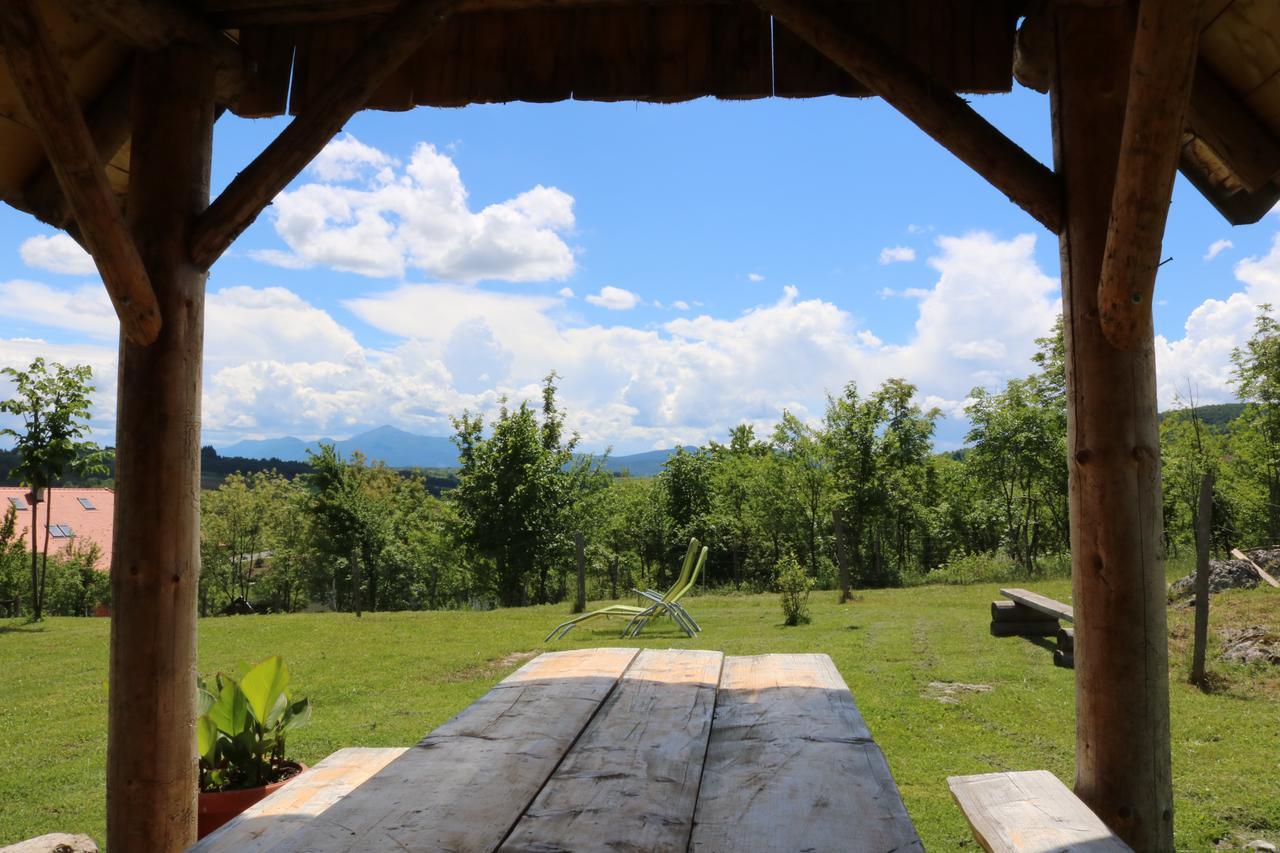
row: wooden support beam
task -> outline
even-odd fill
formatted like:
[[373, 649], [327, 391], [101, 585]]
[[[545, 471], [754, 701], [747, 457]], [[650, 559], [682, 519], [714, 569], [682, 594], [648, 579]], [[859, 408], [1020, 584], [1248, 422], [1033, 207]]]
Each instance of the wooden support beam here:
[[133, 101], [132, 165], [127, 207], [130, 227], [155, 287], [164, 324], [157, 342], [144, 348], [125, 340], [120, 349], [116, 451], [116, 507], [111, 578], [112, 604], [107, 764], [107, 842], [110, 850], [167, 852], [187, 849], [195, 840], [197, 769], [193, 754], [195, 709], [196, 601], [199, 572], [200, 440], [205, 273], [189, 263], [186, 240], [192, 220], [208, 203], [214, 113], [213, 70], [201, 48], [175, 45], [138, 56]]
[[[127, 141], [131, 130], [129, 103], [133, 74], [129, 64], [109, 85], [107, 89], [93, 104], [87, 112], [86, 123], [99, 159], [104, 164], [109, 163]], [[39, 211], [38, 216], [44, 221], [61, 229], [75, 227], [75, 218], [51, 165], [46, 163], [26, 183], [22, 191], [25, 206], [32, 211]]]
[[98, 25], [124, 42], [148, 51], [160, 49], [175, 42], [201, 46], [217, 69], [216, 94], [220, 102], [233, 103], [244, 87], [249, 74], [247, 61], [235, 42], [197, 13], [173, 0], [78, 0], [77, 10], [93, 19]]
[[207, 269], [289, 182], [293, 180], [355, 113], [362, 108], [384, 80], [404, 63], [455, 9], [460, 0], [404, 0], [399, 9], [370, 35], [319, 96], [282, 131], [244, 170], [236, 176], [195, 224], [191, 242], [191, 255], [197, 266]]
[[1268, 185], [1280, 172], [1280, 141], [1257, 118], [1238, 96], [1227, 87], [1202, 61], [1195, 72], [1187, 118], [1188, 128], [1215, 152], [1249, 191], [1254, 192]]
[[758, 4], [778, 21], [894, 107], [1054, 233], [1060, 232], [1062, 220], [1062, 191], [1057, 176], [982, 117], [954, 92], [929, 78], [907, 60], [893, 52], [872, 35], [850, 27], [821, 7], [802, 0], [758, 0]]
[[1060, 239], [1068, 401], [1068, 458], [1076, 675], [1076, 793], [1106, 824], [1137, 851], [1173, 850], [1167, 633], [1154, 349], [1151, 337], [1135, 352], [1118, 351], [1103, 335], [1097, 309], [1098, 289], [1121, 145], [1134, 27], [1132, 7], [1127, 3], [1098, 6], [1052, 3], [1055, 48], [1050, 78], [1056, 170], [1064, 179], [1065, 221]]
[[1114, 347], [1129, 352], [1149, 345], [1152, 332], [1152, 298], [1198, 52], [1200, 0], [1141, 0], [1129, 72], [1127, 105], [1099, 289], [1099, 307], [1103, 332]]
[[[332, 22], [390, 14], [398, 7], [400, 0], [196, 0], [210, 19], [227, 28], [258, 25], [301, 24]], [[537, 9], [601, 8], [635, 6], [635, 0], [463, 0], [457, 12], [515, 11]], [[645, 0], [644, 5], [681, 5], [688, 0]], [[706, 0], [730, 5], [740, 0]]]
[[122, 213], [107, 180], [104, 168], [78, 102], [61, 67], [34, 0], [13, 0], [0, 4], [0, 35], [9, 69], [44, 146], [48, 158], [121, 321], [122, 331], [133, 343], [144, 346], [157, 339], [162, 319], [144, 265], [125, 226]]

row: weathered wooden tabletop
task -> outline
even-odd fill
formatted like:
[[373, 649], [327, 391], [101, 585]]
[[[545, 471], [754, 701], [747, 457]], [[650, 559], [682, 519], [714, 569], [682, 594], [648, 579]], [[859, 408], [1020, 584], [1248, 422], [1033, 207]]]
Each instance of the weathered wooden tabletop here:
[[923, 849], [881, 752], [872, 739], [841, 676], [827, 655], [770, 655], [731, 658], [711, 651], [610, 648], [546, 653], [534, 659], [414, 747], [403, 750], [341, 750], [192, 849], [202, 851], [637, 851], [903, 851]]

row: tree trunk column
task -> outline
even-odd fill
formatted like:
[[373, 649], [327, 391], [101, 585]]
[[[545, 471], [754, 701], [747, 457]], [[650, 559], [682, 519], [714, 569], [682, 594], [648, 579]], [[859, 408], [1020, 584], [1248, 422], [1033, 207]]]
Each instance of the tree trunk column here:
[[1116, 350], [1104, 338], [1099, 321], [1098, 290], [1120, 144], [1135, 22], [1132, 3], [1104, 6], [1057, 4], [1052, 99], [1056, 169], [1064, 181], [1066, 204], [1065, 227], [1060, 240], [1067, 362], [1071, 537], [1075, 613], [1076, 739], [1076, 792], [1108, 825], [1138, 851], [1173, 850], [1165, 584], [1161, 532], [1161, 501], [1153, 344], [1150, 338], [1135, 353]]
[[117, 493], [113, 555], [107, 790], [108, 845], [111, 850], [164, 852], [184, 849], [195, 841], [197, 772], [195, 737], [196, 600], [199, 575], [200, 427], [205, 274], [190, 263], [187, 247], [191, 220], [208, 206], [213, 113], [213, 66], [198, 49], [177, 46], [138, 56], [131, 109], [133, 125], [131, 171], [127, 205], [129, 225], [159, 301], [163, 328], [152, 346], [136, 346], [122, 337], [119, 367], [117, 447]]

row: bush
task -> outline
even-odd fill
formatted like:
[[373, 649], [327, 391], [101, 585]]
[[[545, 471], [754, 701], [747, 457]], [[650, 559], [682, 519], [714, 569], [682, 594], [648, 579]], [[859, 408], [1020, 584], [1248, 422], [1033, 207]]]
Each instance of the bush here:
[[808, 600], [810, 591], [816, 582], [804, 570], [793, 556], [787, 555], [776, 564], [776, 586], [781, 595], [780, 601], [786, 625], [793, 626], [809, 623]]
[[[930, 572], [911, 576], [910, 585], [938, 584], [955, 585], [1025, 581], [1028, 577], [1027, 573], [1002, 552], [953, 555], [943, 566]], [[1070, 557], [1067, 553], [1045, 555], [1038, 560], [1036, 578], [1071, 577]]]

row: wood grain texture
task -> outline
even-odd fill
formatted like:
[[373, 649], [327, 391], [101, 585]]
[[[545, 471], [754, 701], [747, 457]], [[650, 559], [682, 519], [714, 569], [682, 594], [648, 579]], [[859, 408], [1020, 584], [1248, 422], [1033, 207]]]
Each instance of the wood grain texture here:
[[205, 274], [188, 263], [185, 239], [193, 219], [208, 203], [214, 114], [213, 71], [199, 48], [173, 46], [138, 57], [132, 102], [134, 158], [127, 205], [130, 229], [154, 287], [164, 324], [157, 339], [147, 347], [121, 340], [116, 435], [116, 495], [112, 559], [107, 776], [107, 838], [109, 850], [163, 853], [183, 849], [195, 840], [197, 771], [192, 749], [195, 739], [196, 599], [200, 566], [200, 443]]
[[288, 782], [285, 786], [251, 807], [190, 848], [190, 853], [260, 853], [274, 847], [322, 813], [406, 751], [405, 748], [373, 748], [352, 747], [339, 750]]
[[135, 343], [146, 346], [155, 340], [161, 328], [161, 313], [143, 261], [127, 229], [120, 206], [109, 184], [104, 165], [75, 94], [59, 61], [52, 41], [33, 0], [14, 0], [0, 5], [0, 40], [3, 44], [5, 59], [44, 147], [48, 160], [105, 284], [125, 334]]
[[1164, 568], [1154, 342], [1132, 352], [1115, 349], [1102, 333], [1098, 317], [1097, 294], [1123, 126], [1134, 25], [1131, 5], [1087, 7], [1081, 4], [1052, 4], [1055, 48], [1051, 87], [1056, 172], [1064, 177], [1067, 226], [1060, 237], [1068, 404], [1068, 456], [1076, 679], [1076, 793], [1114, 831], [1138, 850], [1173, 850], [1166, 585]]
[[685, 851], [690, 834], [723, 657], [720, 652], [684, 650], [642, 651], [599, 713], [500, 848], [504, 851], [603, 850]]
[[1001, 588], [1000, 593], [1014, 603], [1043, 614], [1051, 618], [1074, 623], [1074, 610], [1072, 606], [1031, 591], [1019, 588]]
[[1095, 853], [1123, 853], [1132, 849], [1117, 836], [1060, 781], [1048, 771], [1006, 772], [947, 778], [948, 786], [970, 825], [975, 839], [989, 853], [1065, 853], [1072, 851]]
[[638, 650], [631, 647], [546, 653], [534, 659], [371, 778], [273, 849], [317, 853], [357, 850], [486, 851], [495, 849], [527, 808], [634, 659]]
[[689, 850], [702, 851], [785, 850], [906, 851], [923, 849], [878, 745], [874, 743], [842, 678], [827, 655], [767, 655], [725, 658]]

